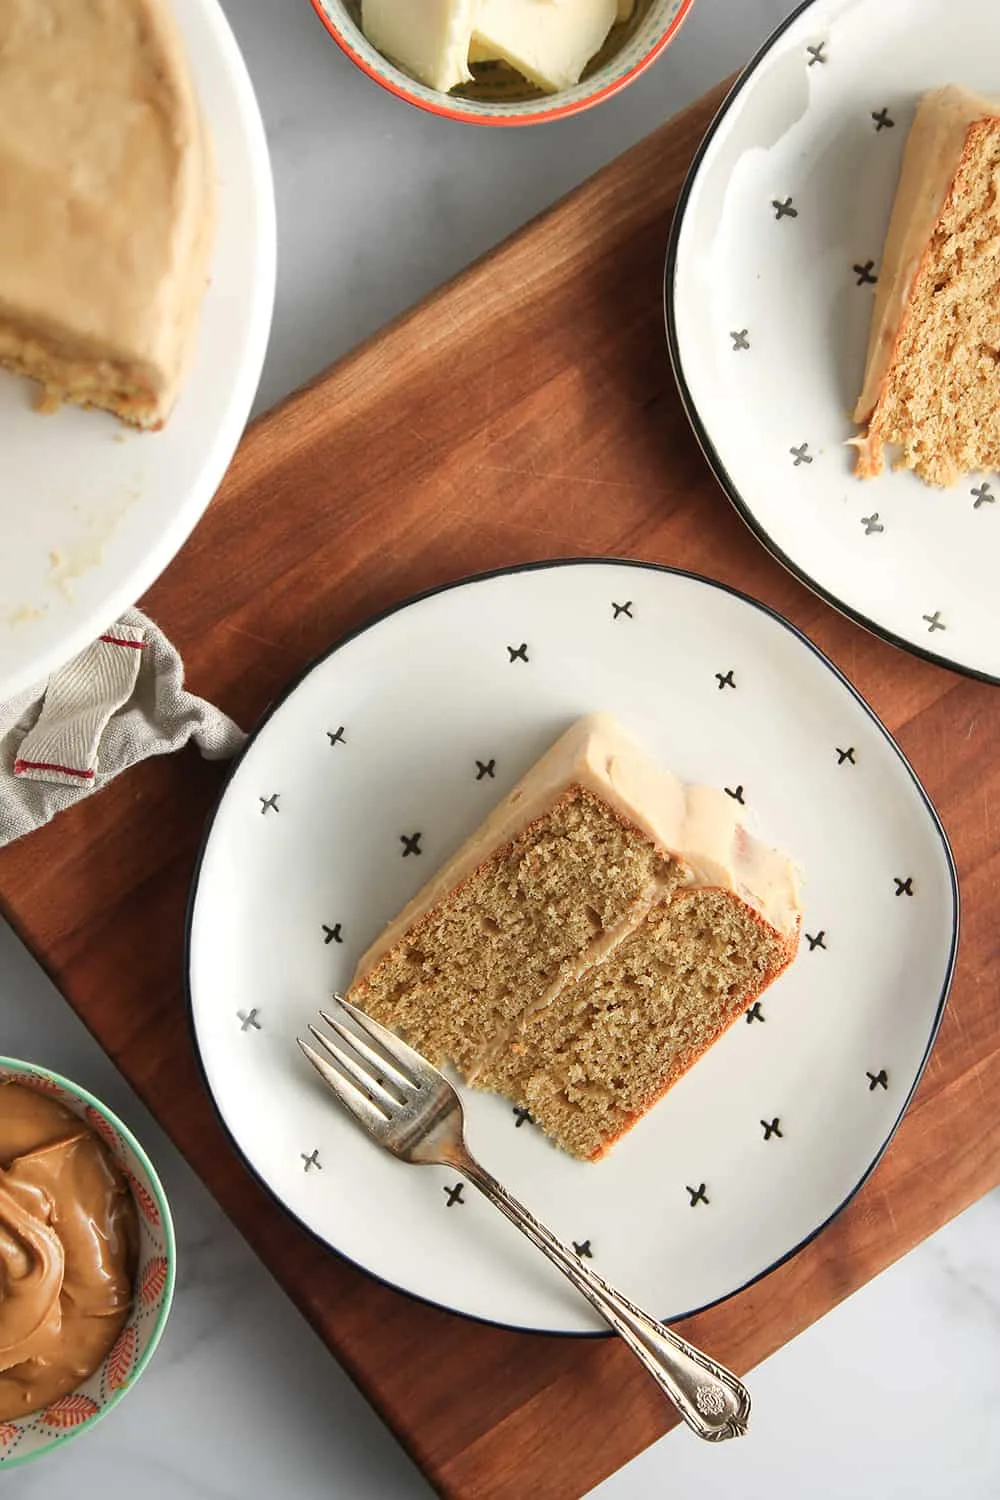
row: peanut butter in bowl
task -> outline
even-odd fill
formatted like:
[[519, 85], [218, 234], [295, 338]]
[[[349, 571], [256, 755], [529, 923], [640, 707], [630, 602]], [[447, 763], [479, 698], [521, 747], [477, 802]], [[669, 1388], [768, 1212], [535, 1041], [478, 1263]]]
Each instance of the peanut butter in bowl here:
[[125, 1173], [94, 1129], [51, 1094], [8, 1078], [0, 1084], [0, 1424], [53, 1405], [93, 1375], [121, 1336], [133, 1305], [140, 1240], [136, 1207]]

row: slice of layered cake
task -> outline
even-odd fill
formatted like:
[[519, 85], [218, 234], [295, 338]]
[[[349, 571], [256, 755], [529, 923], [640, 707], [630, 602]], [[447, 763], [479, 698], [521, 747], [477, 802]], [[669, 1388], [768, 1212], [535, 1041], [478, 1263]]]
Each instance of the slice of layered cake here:
[[882, 473], [884, 445], [894, 445], [901, 451], [897, 466], [914, 469], [929, 484], [949, 486], [965, 474], [1000, 469], [1000, 105], [950, 85], [927, 94], [920, 103], [907, 143], [879, 276], [863, 388], [853, 416], [866, 430], [857, 440], [857, 474], [865, 479]]
[[714, 788], [687, 786], [649, 762], [613, 719], [601, 714], [585, 717], [564, 734], [361, 958], [348, 998], [399, 1033], [436, 1064], [452, 1063], [469, 1083], [506, 1094], [563, 1148], [579, 1157], [596, 1159], [657, 1101], [792, 960], [798, 945], [800, 917], [795, 872], [788, 859], [754, 839], [737, 820], [733, 800]]
[[214, 181], [210, 151], [175, 19], [167, 0], [0, 0], [0, 364], [41, 383], [46, 407], [65, 400], [109, 410], [131, 425], [160, 428], [171, 411], [188, 362], [206, 283], [214, 223]]

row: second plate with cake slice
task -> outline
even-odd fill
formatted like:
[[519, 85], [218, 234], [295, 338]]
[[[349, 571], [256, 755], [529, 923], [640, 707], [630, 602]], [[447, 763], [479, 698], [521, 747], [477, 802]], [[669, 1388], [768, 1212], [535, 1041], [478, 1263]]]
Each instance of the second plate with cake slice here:
[[1000, 682], [1000, 601], [995, 582], [1000, 531], [1000, 262], [994, 180], [1000, 157], [1000, 96], [995, 61], [1000, 45], [1000, 6], [966, 0], [811, 0], [783, 25], [739, 79], [699, 151], [675, 218], [664, 285], [671, 356], [688, 413], [715, 475], [746, 522], [775, 557], [830, 603], [894, 644], [964, 671]]
[[[783, 619], [709, 581], [636, 563], [585, 561], [513, 570], [445, 588], [397, 608], [333, 649], [271, 711], [232, 773], [207, 837], [192, 898], [188, 962], [193, 1024], [207, 1083], [232, 1138], [252, 1169], [290, 1211], [331, 1246], [390, 1283], [456, 1311], [510, 1325], [562, 1332], [593, 1332], [591, 1314], [506, 1224], [445, 1169], [410, 1170], [379, 1151], [315, 1084], [294, 1039], [332, 990], [346, 991], [364, 955], [399, 912], [408, 931], [422, 913], [406, 906], [438, 871], [453, 890], [484, 862], [453, 857], [493, 813], [493, 854], [516, 847], [496, 893], [473, 892], [465, 916], [486, 928], [486, 945], [468, 928], [469, 981], [483, 1000], [465, 1049], [454, 989], [431, 993], [428, 947], [416, 945], [381, 997], [393, 1007], [414, 978], [429, 1029], [421, 1037], [503, 1092], [461, 1086], [472, 1150], [583, 1257], [659, 1316], [674, 1317], [727, 1295], [774, 1266], [820, 1229], [864, 1181], [893, 1133], [929, 1054], [949, 986], [957, 938], [957, 886], [947, 838], [892, 738], [831, 664]], [[675, 1046], [662, 1016], [644, 1011], [638, 1047], [614, 1042], [637, 998], [615, 1009], [631, 982], [660, 994], [684, 985], [693, 1030]], [[530, 768], [569, 730], [550, 778], [568, 790], [508, 819], [512, 791], [539, 792]], [[609, 1084], [608, 1105], [576, 1117], [560, 1103], [560, 1068], [578, 1085]], [[796, 959], [765, 989], [793, 946], [800, 903], [801, 935]], [[761, 940], [736, 916], [765, 908]], [[804, 874], [798, 896], [786, 862], [763, 851], [779, 848]], [[490, 991], [482, 971], [500, 955], [506, 970]], [[579, 849], [578, 874], [567, 879], [566, 840]], [[510, 916], [519, 898], [532, 906], [526, 927]], [[590, 1161], [557, 1148], [534, 1118], [568, 1145]], [[600, 805], [583, 816], [577, 786]], [[537, 973], [532, 958], [540, 943], [551, 950]], [[553, 1036], [567, 1057], [550, 1067]], [[509, 945], [491, 931], [511, 920]]]

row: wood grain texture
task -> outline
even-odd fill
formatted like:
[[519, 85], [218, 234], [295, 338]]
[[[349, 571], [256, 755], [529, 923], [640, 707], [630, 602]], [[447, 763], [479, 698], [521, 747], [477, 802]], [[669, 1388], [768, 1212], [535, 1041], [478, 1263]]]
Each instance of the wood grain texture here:
[[[214, 506], [145, 604], [183, 650], [191, 684], [249, 725], [295, 672], [364, 617], [422, 588], [490, 567], [556, 556], [606, 554], [686, 566], [742, 588], [788, 616], [836, 661], [898, 737], [939, 808], [957, 853], [964, 896], [964, 933], [954, 994], [920, 1091], [881, 1167], [848, 1209], [809, 1248], [755, 1287], [690, 1321], [684, 1332], [743, 1373], [1000, 1180], [1000, 943], [993, 905], [1000, 868], [1000, 692], [904, 655], [845, 621], [782, 571], [751, 538], [711, 478], [681, 411], [666, 358], [662, 321], [662, 269], [670, 219], [685, 171], [722, 92], [717, 91], [610, 167], [506, 245], [249, 430]], [[520, 1335], [467, 1322], [390, 1292], [319, 1246], [285, 1217], [238, 1164], [206, 1099], [189, 1040], [181, 977], [184, 905], [201, 830], [224, 773], [188, 754], [144, 766], [0, 857], [3, 910], [255, 1248], [444, 1494], [464, 1500], [562, 1500], [579, 1495], [664, 1432], [671, 1415], [626, 1351], [614, 1343]]]

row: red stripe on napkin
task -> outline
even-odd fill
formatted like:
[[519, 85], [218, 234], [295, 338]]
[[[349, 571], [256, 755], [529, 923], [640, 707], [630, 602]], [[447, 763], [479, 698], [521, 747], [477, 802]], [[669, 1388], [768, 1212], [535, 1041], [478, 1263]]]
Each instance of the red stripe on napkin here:
[[76, 777], [85, 780], [93, 779], [95, 775], [94, 770], [81, 770], [52, 763], [28, 761], [16, 758], [14, 765], [14, 775], [20, 775], [31, 770], [54, 772]]

